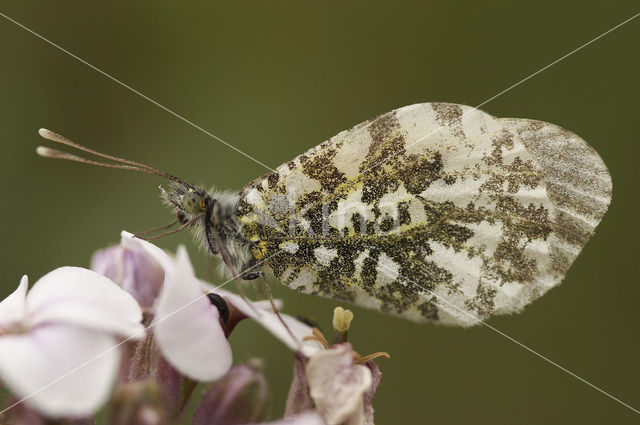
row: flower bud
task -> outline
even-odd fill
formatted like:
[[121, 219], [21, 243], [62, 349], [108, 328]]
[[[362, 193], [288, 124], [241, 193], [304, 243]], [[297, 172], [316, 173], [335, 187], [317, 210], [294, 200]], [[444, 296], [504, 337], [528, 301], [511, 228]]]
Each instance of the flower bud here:
[[251, 361], [246, 364], [240, 365], [233, 368], [219, 380], [212, 384], [203, 398], [194, 415], [193, 425], [229, 425], [251, 423], [263, 420], [266, 413], [267, 391], [267, 385], [264, 377], [255, 361]]
[[111, 407], [109, 425], [163, 425], [169, 422], [162, 394], [157, 384], [151, 381], [143, 381], [128, 384], [119, 388], [114, 397]]
[[142, 251], [137, 251], [118, 245], [94, 252], [91, 262], [91, 269], [111, 279], [136, 299], [142, 308], [150, 308], [158, 295], [164, 279], [164, 272], [161, 266], [153, 259]]

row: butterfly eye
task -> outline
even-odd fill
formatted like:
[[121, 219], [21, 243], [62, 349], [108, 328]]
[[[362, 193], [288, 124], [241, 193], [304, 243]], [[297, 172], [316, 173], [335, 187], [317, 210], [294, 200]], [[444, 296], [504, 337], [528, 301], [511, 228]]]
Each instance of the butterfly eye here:
[[186, 212], [194, 214], [198, 214], [203, 212], [203, 196], [195, 192], [188, 191], [183, 196], [182, 194], [181, 203]]
[[176, 218], [179, 224], [184, 224], [189, 221], [188, 220], [186, 216], [182, 211], [178, 211], [176, 214]]

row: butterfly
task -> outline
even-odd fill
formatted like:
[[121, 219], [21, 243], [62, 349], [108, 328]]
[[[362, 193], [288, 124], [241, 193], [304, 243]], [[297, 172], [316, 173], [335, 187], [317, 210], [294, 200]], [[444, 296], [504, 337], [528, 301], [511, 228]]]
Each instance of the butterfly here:
[[578, 136], [550, 123], [526, 119], [496, 118], [475, 108], [451, 103], [421, 103], [393, 110], [340, 133], [247, 185], [240, 193], [208, 190], [143, 164], [94, 151], [47, 130], [40, 130], [41, 136], [117, 162], [111, 163], [90, 160], [40, 146], [38, 154], [110, 167], [131, 169], [167, 177], [169, 184], [160, 190], [163, 200], [176, 214], [175, 224], [192, 229], [196, 239], [209, 253], [220, 257], [227, 274], [251, 281], [267, 273], [294, 290], [345, 301], [416, 321], [468, 326], [494, 315], [514, 313], [559, 284], [607, 210], [611, 197], [612, 185], [610, 175], [600, 156]]

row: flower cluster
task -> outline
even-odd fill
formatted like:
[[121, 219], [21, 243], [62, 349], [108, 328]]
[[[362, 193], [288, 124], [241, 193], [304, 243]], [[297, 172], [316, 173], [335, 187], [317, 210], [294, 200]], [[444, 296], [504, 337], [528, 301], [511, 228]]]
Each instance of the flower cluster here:
[[[173, 256], [148, 242], [123, 231], [121, 244], [98, 251], [93, 255], [91, 270], [75, 267], [61, 267], [42, 277], [28, 290], [27, 276], [23, 277], [17, 289], [0, 304], [0, 377], [12, 395], [0, 418], [10, 423], [42, 423], [65, 420], [76, 423], [91, 423], [93, 415], [108, 403], [109, 424], [169, 424], [188, 419], [195, 425], [262, 423], [266, 416], [267, 384], [261, 372], [261, 362], [256, 359], [234, 366], [229, 336], [241, 320], [252, 319], [293, 350], [294, 368], [284, 419], [270, 423], [340, 425], [373, 424], [372, 398], [379, 383], [381, 374], [372, 356], [360, 357], [345, 339], [353, 314], [338, 307], [334, 313], [334, 338], [331, 346], [318, 330], [273, 308], [282, 306], [278, 300], [252, 301], [198, 279], [183, 245]], [[210, 383], [192, 418], [184, 418], [185, 410], [197, 383]]]

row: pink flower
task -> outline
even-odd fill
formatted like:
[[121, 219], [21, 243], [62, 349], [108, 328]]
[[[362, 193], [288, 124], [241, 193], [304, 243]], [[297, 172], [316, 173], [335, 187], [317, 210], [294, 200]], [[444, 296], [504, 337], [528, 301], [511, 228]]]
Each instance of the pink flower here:
[[91, 414], [107, 400], [117, 372], [118, 362], [117, 337], [136, 338], [144, 335], [141, 310], [133, 297], [104, 276], [86, 269], [74, 267], [62, 267], [49, 273], [38, 280], [27, 295], [27, 276], [23, 277], [17, 289], [0, 304], [0, 375], [11, 391], [35, 409], [48, 416], [86, 416]]
[[[163, 283], [158, 297], [153, 305], [154, 318], [153, 325], [156, 341], [163, 355], [178, 371], [194, 380], [201, 381], [212, 381], [224, 375], [232, 365], [232, 353], [220, 320], [219, 310], [207, 298], [206, 293], [216, 293], [245, 316], [253, 319], [292, 349], [310, 355], [321, 349], [321, 345], [314, 341], [302, 342], [303, 337], [311, 335], [311, 328], [292, 317], [282, 314], [281, 316], [293, 334], [289, 334], [272, 309], [269, 301], [250, 302], [237, 295], [198, 279], [195, 274], [184, 245], [179, 247], [175, 258], [158, 247], [127, 232], [122, 232], [122, 246], [128, 251], [136, 253], [148, 259], [157, 267], [163, 269]], [[148, 281], [141, 274], [139, 281]]]
[[[129, 285], [128, 288], [136, 294], [157, 292], [157, 297], [150, 299], [145, 297], [145, 302], [153, 313], [152, 327], [154, 334], [154, 339], [162, 354], [172, 366], [185, 376], [197, 381], [212, 381], [221, 377], [230, 369], [232, 362], [232, 353], [220, 321], [219, 311], [207, 298], [201, 283], [196, 277], [185, 248], [180, 246], [175, 258], [160, 248], [127, 232], [122, 231], [121, 249], [130, 255], [131, 260], [129, 265], [121, 268], [127, 271], [124, 282], [136, 282], [141, 285]], [[109, 247], [103, 258], [98, 257], [96, 261], [104, 271], [119, 268], [106, 265], [119, 262], [113, 255], [120, 255], [118, 250]], [[145, 284], [153, 287], [153, 291], [144, 287]]]

